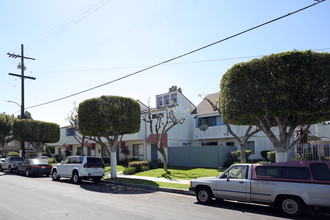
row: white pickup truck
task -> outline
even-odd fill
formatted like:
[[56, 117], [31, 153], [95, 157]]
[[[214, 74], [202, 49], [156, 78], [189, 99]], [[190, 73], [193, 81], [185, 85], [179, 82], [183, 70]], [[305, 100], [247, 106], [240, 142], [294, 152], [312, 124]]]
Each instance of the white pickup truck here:
[[303, 211], [305, 206], [314, 207], [321, 207], [330, 208], [330, 162], [312, 161], [307, 162], [298, 161], [294, 162], [257, 164], [234, 164], [218, 177], [200, 178], [191, 181], [189, 190], [196, 192], [196, 197], [199, 203], [206, 204], [210, 202], [212, 198], [233, 200], [240, 201], [257, 203], [270, 204], [277, 206], [284, 214], [291, 216], [299, 216]]
[[4, 162], [1, 162], [0, 171], [1, 173], [4, 170], [9, 170], [10, 173], [14, 171], [15, 169], [16, 171], [17, 166], [21, 164], [24, 160], [22, 157], [12, 156], [10, 156], [6, 158]]

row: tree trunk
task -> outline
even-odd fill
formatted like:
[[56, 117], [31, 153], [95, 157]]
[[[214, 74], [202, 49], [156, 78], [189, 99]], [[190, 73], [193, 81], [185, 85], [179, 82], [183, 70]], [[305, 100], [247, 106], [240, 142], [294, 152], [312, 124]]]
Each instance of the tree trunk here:
[[45, 145], [48, 152], [51, 156], [53, 159], [56, 164], [57, 162], [57, 161], [55, 157], [52, 153], [48, 147], [48, 145]]
[[243, 143], [240, 143], [241, 151], [241, 163], [246, 163], [247, 160], [246, 156], [246, 154], [245, 149], [246, 151], [245, 147], [245, 143], [241, 144]]
[[287, 162], [287, 157], [288, 153], [287, 150], [282, 147], [277, 147], [276, 149], [275, 147], [276, 157], [276, 163], [281, 162]]
[[117, 159], [116, 155], [117, 153], [116, 151], [112, 151], [110, 152], [111, 166], [111, 178], [117, 178]]
[[168, 168], [167, 163], [167, 159], [166, 154], [164, 149], [162, 148], [160, 152], [163, 158], [164, 170], [166, 173]]

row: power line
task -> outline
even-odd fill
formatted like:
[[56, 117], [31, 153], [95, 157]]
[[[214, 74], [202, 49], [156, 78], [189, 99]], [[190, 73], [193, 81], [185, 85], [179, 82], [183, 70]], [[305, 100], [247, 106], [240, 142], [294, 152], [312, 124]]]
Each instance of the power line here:
[[[101, 8], [102, 7], [112, 1], [113, 0], [109, 0], [105, 2], [102, 5], [103, 0], [101, 0], [93, 6], [89, 8], [84, 11], [79, 15], [75, 18], [63, 23], [63, 25], [61, 25], [58, 27], [53, 31], [51, 31], [43, 35], [38, 39], [31, 42], [29, 43], [31, 44], [26, 47], [30, 49], [31, 49], [53, 38], [67, 29], [76, 24], [90, 15]], [[95, 1], [91, 3], [88, 6], [95, 2]]]
[[[77, 72], [81, 72], [98, 71], [117, 70], [122, 69], [141, 68], [148, 66], [150, 65], [138, 65], [140, 66], [134, 66], [118, 67], [100, 68], [94, 69], [90, 69], [70, 70], [66, 70], [50, 71], [46, 71], [38, 70], [39, 73], [60, 73]], [[269, 54], [264, 54], [262, 55], [255, 55], [236, 57], [222, 58], [212, 59], [200, 60], [196, 60], [183, 62], [169, 63], [163, 65], [175, 65], [190, 64], [197, 63], [212, 62], [225, 61], [227, 60], [244, 59], [254, 58], [266, 56]], [[321, 51], [330, 50], [330, 48], [325, 48], [321, 49], [314, 49], [311, 51]]]
[[108, 82], [99, 85], [67, 96], [50, 101], [36, 105], [28, 107], [25, 109], [32, 108], [33, 108], [41, 106], [52, 103], [72, 97], [92, 90], [99, 88], [104, 86], [121, 80], [132, 76], [148, 70], [165, 64], [170, 62], [197, 52], [225, 41], [256, 29], [284, 18], [292, 15], [316, 5], [325, 1], [326, 0], [318, 0], [318, 1], [314, 3], [303, 8], [299, 9], [295, 11], [279, 17], [263, 23], [261, 24], [245, 30], [236, 34], [230, 36], [212, 43], [191, 51], [180, 55], [162, 62], [153, 65], [143, 69], [124, 76]]

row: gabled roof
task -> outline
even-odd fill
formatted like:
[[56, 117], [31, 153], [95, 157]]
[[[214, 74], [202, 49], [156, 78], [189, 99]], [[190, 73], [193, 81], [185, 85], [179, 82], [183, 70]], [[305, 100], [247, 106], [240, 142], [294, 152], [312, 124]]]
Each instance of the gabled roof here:
[[[215, 111], [209, 103], [204, 98], [198, 105], [196, 109], [191, 113], [194, 114], [204, 115], [209, 114], [218, 114], [218, 111]], [[219, 98], [219, 93], [215, 93], [211, 94], [208, 94], [205, 98], [209, 99], [212, 103], [216, 103]]]

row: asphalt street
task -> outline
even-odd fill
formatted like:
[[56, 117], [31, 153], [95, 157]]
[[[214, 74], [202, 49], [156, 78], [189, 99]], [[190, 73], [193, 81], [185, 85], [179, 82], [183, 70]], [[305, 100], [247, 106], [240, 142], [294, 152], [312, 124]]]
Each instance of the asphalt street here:
[[[41, 219], [102, 219], [181, 219], [186, 220], [203, 219], [227, 219], [236, 220], [249, 219], [253, 220], [262, 219], [287, 219], [280, 214], [277, 210], [271, 207], [232, 202], [226, 202], [219, 203], [214, 200], [211, 204], [206, 206], [198, 204], [194, 196], [184, 195], [141, 189], [133, 187], [116, 185], [109, 183], [105, 183], [95, 184], [87, 181], [77, 185], [71, 183], [69, 179], [62, 179], [59, 181], [53, 181], [48, 177], [29, 177], [19, 176], [12, 174], [0, 172], [0, 220]], [[330, 216], [326, 216], [313, 212], [308, 212], [300, 219], [326, 219]]]

